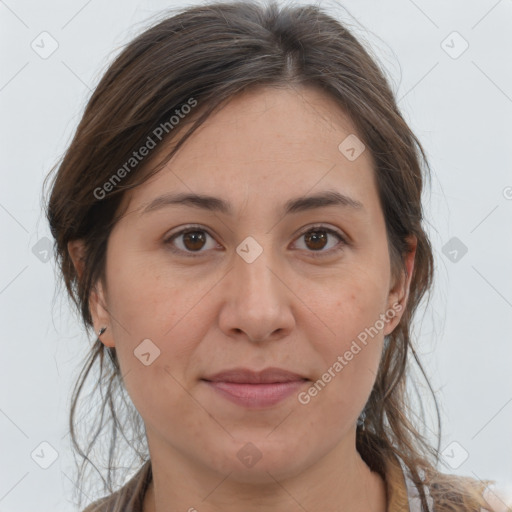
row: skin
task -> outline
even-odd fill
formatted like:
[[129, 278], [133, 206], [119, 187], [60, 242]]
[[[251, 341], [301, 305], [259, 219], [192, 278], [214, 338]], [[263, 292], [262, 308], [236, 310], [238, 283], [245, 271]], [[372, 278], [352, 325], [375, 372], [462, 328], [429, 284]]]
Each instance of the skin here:
[[[144, 503], [144, 511], [192, 510], [203, 511], [385, 511], [387, 497], [383, 479], [366, 465], [357, 452], [355, 442], [356, 423], [374, 385], [385, 337], [395, 329], [406, 306], [415, 253], [415, 239], [406, 261], [408, 274], [393, 282], [384, 219], [377, 192], [372, 156], [367, 149], [352, 162], [337, 147], [356, 128], [335, 102], [318, 89], [306, 88], [261, 88], [238, 95], [197, 130], [161, 172], [124, 196], [127, 212], [112, 230], [108, 245], [105, 284], [99, 283], [90, 301], [95, 328], [108, 327], [101, 339], [106, 346], [115, 346], [128, 392], [145, 423], [154, 476]], [[306, 406], [298, 402], [296, 393], [270, 408], [253, 410], [231, 403], [199, 380], [207, 375], [238, 366], [259, 370], [273, 365], [317, 381], [366, 327], [374, 326], [380, 315], [392, 309], [395, 303], [403, 307]], [[156, 197], [168, 192], [193, 192], [222, 198], [232, 205], [233, 215], [182, 205], [167, 206], [141, 216], [141, 209]], [[328, 206], [286, 215], [281, 212], [286, 200], [332, 189], [363, 203], [363, 208]], [[165, 239], [192, 224], [200, 224], [205, 238], [203, 244], [176, 237], [173, 244], [181, 254], [173, 253]], [[160, 349], [160, 355], [147, 367], [133, 354], [137, 346], [147, 337]], [[264, 249], [257, 259], [248, 264], [235, 249], [249, 235]], [[325, 244], [311, 242], [303, 235], [317, 223], [345, 236], [346, 244], [330, 233]], [[257, 448], [262, 458], [252, 467], [243, 466], [236, 453], [249, 441]], [[80, 272], [81, 241], [70, 242], [69, 250]], [[202, 251], [198, 257], [187, 256], [195, 250]]]

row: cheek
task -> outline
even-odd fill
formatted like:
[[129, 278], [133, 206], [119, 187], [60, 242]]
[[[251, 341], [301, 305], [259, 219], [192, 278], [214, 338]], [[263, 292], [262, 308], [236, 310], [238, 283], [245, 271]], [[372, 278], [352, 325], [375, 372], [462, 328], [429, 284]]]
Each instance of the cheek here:
[[368, 398], [376, 378], [383, 348], [384, 330], [387, 323], [381, 319], [385, 311], [387, 292], [383, 279], [379, 283], [378, 273], [372, 276], [363, 272], [357, 272], [333, 284], [328, 300], [316, 300], [316, 306], [320, 316], [328, 328], [323, 330], [327, 334], [323, 336], [315, 335], [310, 329], [308, 339], [312, 342], [323, 363], [322, 373], [317, 375], [317, 380], [310, 394], [311, 402], [317, 402], [319, 414], [331, 416], [330, 420], [339, 422], [352, 416], [355, 420]]
[[108, 273], [109, 277], [109, 304], [114, 320], [124, 328], [120, 334], [122, 340], [127, 332], [133, 337], [142, 339], [147, 338], [154, 339], [156, 343], [173, 337], [173, 333], [182, 328], [183, 322], [196, 326], [198, 325], [194, 318], [198, 306], [208, 299], [208, 292], [215, 282], [215, 276], [207, 275], [198, 278], [186, 273], [191, 269], [179, 270], [166, 265], [164, 256], [148, 254], [142, 251], [129, 254], [121, 254], [114, 249], [109, 255]]
[[[331, 279], [328, 288], [318, 288], [307, 293], [308, 304], [313, 312], [319, 314], [315, 315], [323, 321], [324, 330], [329, 336], [314, 336], [312, 331], [308, 337], [312, 340], [317, 340], [318, 348], [324, 347], [322, 351], [335, 355], [341, 354], [350, 349], [352, 342], [356, 339], [361, 346], [368, 340], [365, 352], [371, 351], [372, 340], [376, 338], [382, 338], [385, 325], [381, 320], [381, 316], [385, 311], [388, 294], [385, 280], [380, 276], [378, 271], [369, 273], [363, 269], [355, 269], [340, 274], [339, 279]], [[313, 327], [311, 322], [308, 327]]]
[[[197, 442], [206, 436], [204, 426], [209, 420], [204, 408], [198, 401], [193, 399], [192, 394], [186, 388], [183, 376], [170, 365], [166, 363], [166, 354], [163, 354], [148, 367], [133, 362], [128, 370], [123, 369], [125, 373], [124, 384], [132, 402], [145, 422], [146, 428], [150, 429], [163, 439], [186, 439], [190, 437]], [[213, 430], [215, 425], [211, 424]]]
[[179, 407], [180, 399], [180, 383], [185, 382], [187, 369], [190, 365], [190, 357], [203, 334], [199, 317], [200, 309], [196, 306], [204, 292], [202, 284], [198, 288], [187, 289], [176, 279], [165, 278], [158, 273], [159, 265], [142, 265], [129, 258], [118, 258], [118, 265], [112, 265], [109, 271], [109, 290], [108, 299], [116, 350], [127, 390], [139, 412], [154, 414], [155, 406], [163, 396], [168, 403]]
[[340, 428], [345, 430], [355, 422], [368, 399], [374, 384], [377, 375], [383, 347], [383, 336], [381, 332], [372, 337], [365, 338], [349, 337], [345, 339], [338, 339], [336, 343], [323, 348], [322, 358], [325, 365], [322, 373], [317, 375], [316, 379], [299, 399], [300, 403], [312, 408], [309, 412], [310, 417], [321, 417], [325, 427], [331, 428], [335, 431]]

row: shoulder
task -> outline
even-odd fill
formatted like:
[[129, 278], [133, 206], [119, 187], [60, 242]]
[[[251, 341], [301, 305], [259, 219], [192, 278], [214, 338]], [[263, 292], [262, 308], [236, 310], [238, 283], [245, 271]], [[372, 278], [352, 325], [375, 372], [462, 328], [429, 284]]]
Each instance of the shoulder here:
[[489, 512], [512, 512], [512, 484], [507, 485], [503, 484], [494, 484], [494, 483], [487, 486], [484, 491], [484, 497], [488, 505]]
[[434, 506], [432, 510], [439, 511], [459, 511], [484, 512], [512, 512], [512, 495], [509, 489], [490, 480], [483, 481], [472, 477], [449, 474], [439, 472], [435, 474], [430, 482], [426, 483], [426, 487], [433, 500], [432, 502]]
[[[401, 501], [409, 504], [402, 508], [410, 512], [424, 510], [422, 505], [423, 499], [426, 503], [430, 512], [512, 512], [512, 486], [497, 485], [495, 481], [489, 480], [482, 480], [471, 477], [444, 473], [432, 467], [422, 467], [414, 466], [413, 471], [399, 456], [396, 460], [400, 463], [401, 468], [399, 482], [396, 486], [402, 495], [407, 497]], [[388, 463], [388, 469], [393, 469]]]

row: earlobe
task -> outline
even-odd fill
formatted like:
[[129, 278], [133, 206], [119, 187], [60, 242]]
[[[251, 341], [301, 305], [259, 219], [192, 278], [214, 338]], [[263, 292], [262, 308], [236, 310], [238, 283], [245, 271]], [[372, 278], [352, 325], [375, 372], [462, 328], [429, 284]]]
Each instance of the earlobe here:
[[[103, 332], [99, 334], [100, 330], [110, 325], [110, 316], [106, 307], [106, 300], [102, 284], [98, 282], [91, 291], [89, 301], [89, 308], [92, 317], [96, 335], [101, 336], [101, 342], [108, 347], [113, 347], [114, 343], [111, 332]], [[81, 279], [84, 270], [85, 258], [85, 248], [83, 240], [73, 240], [68, 243], [68, 252], [72, 260], [79, 279]]]
[[106, 300], [102, 283], [98, 282], [91, 291], [89, 303], [89, 307], [98, 339], [107, 347], [114, 347], [115, 345], [112, 335], [112, 330], [106, 328], [111, 325], [110, 319], [110, 315], [106, 306]]
[[417, 245], [417, 240], [416, 236], [412, 235], [407, 238], [409, 250], [405, 257], [405, 265], [407, 274], [403, 273], [400, 279], [391, 287], [388, 297], [388, 310], [393, 309], [395, 313], [395, 315], [389, 323], [384, 331], [385, 336], [386, 335], [390, 334], [397, 326], [407, 306], [411, 281], [414, 269], [414, 265]]

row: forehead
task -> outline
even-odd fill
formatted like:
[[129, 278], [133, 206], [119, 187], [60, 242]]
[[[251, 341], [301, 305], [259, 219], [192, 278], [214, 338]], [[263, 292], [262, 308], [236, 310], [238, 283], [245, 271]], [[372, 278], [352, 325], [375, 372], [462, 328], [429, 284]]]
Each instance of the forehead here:
[[364, 201], [375, 195], [375, 188], [372, 156], [366, 149], [355, 159], [349, 159], [341, 149], [345, 140], [358, 137], [355, 126], [336, 101], [328, 95], [316, 88], [302, 86], [297, 88], [261, 88], [244, 92], [231, 99], [219, 110], [212, 114], [188, 139], [161, 171], [148, 181], [129, 192], [129, 209], [140, 211], [157, 195], [167, 191], [174, 191], [222, 196], [232, 203], [243, 195], [244, 202], [270, 200], [285, 202], [287, 197], [333, 188]]

